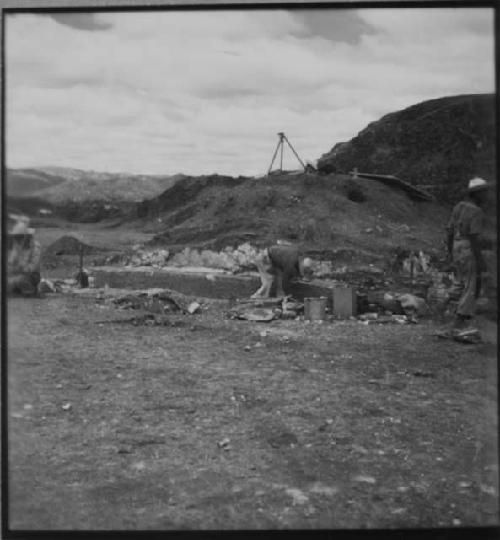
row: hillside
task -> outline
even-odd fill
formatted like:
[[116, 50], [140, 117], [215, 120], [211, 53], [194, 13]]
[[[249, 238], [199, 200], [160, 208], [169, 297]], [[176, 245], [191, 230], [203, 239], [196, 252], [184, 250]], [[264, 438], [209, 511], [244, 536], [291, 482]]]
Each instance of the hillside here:
[[220, 249], [246, 241], [262, 246], [280, 239], [287, 239], [313, 250], [344, 251], [347, 258], [357, 257], [376, 260], [398, 245], [408, 248], [431, 250], [439, 247], [448, 213], [446, 209], [435, 203], [413, 201], [402, 191], [365, 179], [354, 180], [345, 175], [285, 174], [264, 178], [234, 178], [216, 175], [183, 179], [158, 197], [144, 203], [137, 209], [142, 216], [135, 221], [128, 219], [126, 226], [157, 233], [153, 243], [173, 248], [187, 246]]
[[325, 172], [347, 173], [356, 168], [361, 172], [395, 175], [413, 184], [429, 186], [430, 191], [444, 202], [454, 202], [462, 196], [467, 180], [476, 174], [496, 183], [496, 166], [495, 95], [463, 95], [430, 100], [384, 116], [379, 120], [371, 123], [349, 142], [338, 143], [318, 160], [318, 169]]
[[123, 173], [106, 173], [67, 168], [52, 167], [35, 169], [7, 169], [7, 196], [13, 198], [34, 198], [55, 205], [71, 201], [79, 202], [86, 201], [100, 201], [109, 203], [136, 202], [158, 195], [184, 175], [163, 176], [159, 175], [134, 175]]
[[37, 192], [45, 190], [64, 183], [64, 178], [55, 174], [47, 174], [41, 170], [33, 169], [7, 169], [6, 174], [6, 183], [7, 195], [10, 197], [35, 197]]

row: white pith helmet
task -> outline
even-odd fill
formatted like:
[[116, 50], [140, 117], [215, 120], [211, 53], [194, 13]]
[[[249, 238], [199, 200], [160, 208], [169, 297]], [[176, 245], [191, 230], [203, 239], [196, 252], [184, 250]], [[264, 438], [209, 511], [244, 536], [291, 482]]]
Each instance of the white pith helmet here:
[[474, 177], [469, 181], [468, 186], [468, 191], [471, 192], [479, 191], [485, 189], [489, 187], [488, 183], [483, 179], [479, 177]]

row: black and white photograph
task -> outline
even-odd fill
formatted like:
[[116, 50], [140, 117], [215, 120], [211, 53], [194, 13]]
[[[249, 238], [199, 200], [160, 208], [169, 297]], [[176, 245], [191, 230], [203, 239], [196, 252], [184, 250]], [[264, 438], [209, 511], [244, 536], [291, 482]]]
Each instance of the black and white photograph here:
[[333, 2], [317, 3], [147, 3], [90, 0], [85, 5], [54, 0], [46, 2], [7, 1], [2, 9], [2, 292], [2, 536], [45, 531], [237, 531], [452, 530], [477, 534], [499, 531], [497, 308], [497, 188], [496, 7], [494, 3]]

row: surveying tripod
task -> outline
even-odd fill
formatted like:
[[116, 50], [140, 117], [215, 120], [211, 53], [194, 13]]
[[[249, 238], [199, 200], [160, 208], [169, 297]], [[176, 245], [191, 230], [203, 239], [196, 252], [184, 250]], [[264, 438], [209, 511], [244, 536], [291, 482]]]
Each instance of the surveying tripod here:
[[285, 134], [282, 132], [278, 133], [279, 140], [272, 159], [268, 172], [269, 175], [271, 171], [279, 149], [280, 151], [280, 171], [284, 170], [283, 169], [283, 155], [284, 143], [286, 142], [302, 166], [306, 171], [306, 167], [289, 141]]

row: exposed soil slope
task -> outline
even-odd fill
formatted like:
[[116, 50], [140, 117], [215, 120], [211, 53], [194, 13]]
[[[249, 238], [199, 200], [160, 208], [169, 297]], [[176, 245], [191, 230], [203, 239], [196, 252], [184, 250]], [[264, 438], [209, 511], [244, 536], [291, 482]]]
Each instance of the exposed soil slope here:
[[356, 167], [361, 172], [395, 175], [414, 184], [429, 185], [439, 199], [450, 202], [460, 197], [467, 180], [472, 176], [480, 175], [496, 183], [496, 153], [495, 98], [493, 94], [453, 96], [427, 101], [387, 115], [369, 125], [350, 141], [336, 144], [331, 151], [322, 155], [318, 162], [318, 168], [327, 172], [347, 173]]
[[423, 249], [436, 247], [446, 222], [448, 210], [434, 203], [412, 201], [404, 192], [367, 179], [354, 180], [345, 175], [323, 175], [304, 173], [295, 175], [283, 174], [265, 178], [234, 178], [217, 176], [185, 179], [164, 192], [161, 196], [142, 205], [140, 222], [129, 223], [135, 227], [139, 226], [157, 233], [155, 242], [164, 245], [192, 245], [219, 249], [248, 239], [258, 246], [280, 239], [286, 239], [317, 249], [348, 249], [376, 256], [396, 245], [410, 245]]

